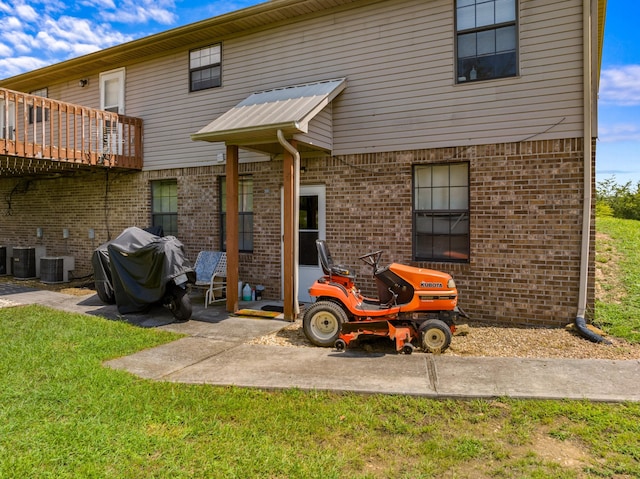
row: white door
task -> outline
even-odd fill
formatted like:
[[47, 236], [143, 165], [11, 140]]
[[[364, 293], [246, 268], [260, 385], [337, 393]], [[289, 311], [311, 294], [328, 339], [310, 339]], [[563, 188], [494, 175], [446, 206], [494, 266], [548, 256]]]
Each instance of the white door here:
[[[103, 110], [124, 115], [125, 113], [125, 68], [118, 69], [101, 73], [99, 77], [100, 85], [100, 108]], [[114, 124], [110, 121], [102, 122], [98, 125], [101, 138], [100, 138], [98, 151], [107, 154], [117, 154], [121, 155], [123, 152], [123, 125], [120, 123]]]
[[15, 140], [15, 102], [11, 101], [7, 102], [3, 97], [0, 101], [0, 138], [8, 140]]
[[[316, 186], [301, 186], [299, 194], [300, 198], [299, 231], [299, 260], [298, 275], [299, 281], [298, 302], [312, 302], [308, 292], [309, 288], [323, 273], [319, 262], [315, 240], [326, 238], [326, 219], [325, 188], [324, 184]], [[282, 283], [284, 287], [284, 278]]]

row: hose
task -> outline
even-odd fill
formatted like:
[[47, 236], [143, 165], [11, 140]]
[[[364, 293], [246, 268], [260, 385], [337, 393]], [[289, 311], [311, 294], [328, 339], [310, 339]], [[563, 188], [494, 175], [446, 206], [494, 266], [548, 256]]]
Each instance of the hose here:
[[603, 343], [609, 345], [613, 343], [599, 335], [587, 328], [585, 318], [580, 316], [577, 316], [574, 323], [580, 335], [589, 340], [595, 343]]

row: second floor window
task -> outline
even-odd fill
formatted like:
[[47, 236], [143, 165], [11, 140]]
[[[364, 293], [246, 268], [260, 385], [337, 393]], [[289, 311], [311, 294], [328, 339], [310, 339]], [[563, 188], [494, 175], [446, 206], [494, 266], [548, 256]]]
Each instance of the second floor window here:
[[193, 50], [189, 52], [190, 91], [196, 91], [221, 86], [221, 44], [217, 44]]
[[[38, 123], [49, 120], [49, 109], [44, 108], [44, 119], [43, 116], [43, 107], [41, 106], [34, 107], [34, 106], [30, 104], [28, 112], [28, 120], [29, 124]], [[44, 88], [39, 90], [31, 91], [30, 94], [41, 97], [46, 98], [48, 97], [48, 88]]]
[[517, 0], [456, 0], [456, 44], [457, 57], [456, 74], [458, 83], [514, 76], [517, 75]]

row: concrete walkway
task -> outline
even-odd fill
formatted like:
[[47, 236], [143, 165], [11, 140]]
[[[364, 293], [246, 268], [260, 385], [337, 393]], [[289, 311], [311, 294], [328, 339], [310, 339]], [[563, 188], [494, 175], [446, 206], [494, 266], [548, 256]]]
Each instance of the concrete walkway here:
[[0, 300], [21, 304], [40, 304], [67, 311], [125, 320], [142, 327], [155, 327], [188, 335], [174, 342], [105, 363], [108, 367], [126, 370], [143, 378], [165, 381], [264, 388], [268, 389], [297, 388], [307, 390], [329, 390], [368, 393], [404, 394], [436, 398], [489, 398], [505, 396], [516, 398], [557, 399], [586, 399], [611, 402], [640, 401], [640, 361], [580, 360], [461, 357], [425, 354], [418, 351], [411, 355], [388, 353], [370, 353], [356, 349], [340, 352], [326, 348], [253, 345], [248, 343], [251, 339], [279, 331], [290, 323], [281, 320], [230, 317], [221, 306], [204, 308], [200, 297], [193, 297], [194, 314], [190, 322], [174, 323], [170, 312], [161, 307], [154, 308], [147, 314], [119, 316], [116, 306], [102, 304], [96, 294], [81, 297], [0, 283]]

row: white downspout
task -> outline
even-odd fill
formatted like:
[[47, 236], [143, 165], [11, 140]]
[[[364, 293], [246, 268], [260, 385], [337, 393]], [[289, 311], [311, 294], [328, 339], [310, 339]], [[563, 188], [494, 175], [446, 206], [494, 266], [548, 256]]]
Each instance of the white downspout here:
[[293, 293], [293, 312], [296, 317], [300, 314], [300, 309], [298, 300], [299, 284], [298, 270], [299, 266], [299, 213], [300, 167], [300, 154], [285, 138], [281, 130], [277, 130], [277, 137], [279, 142], [287, 151], [293, 155], [294, 163], [294, 207], [293, 230], [294, 244], [293, 253], [294, 257], [293, 266], [293, 273], [294, 277], [293, 285], [294, 289]]
[[583, 148], [584, 152], [584, 183], [583, 218], [579, 292], [577, 314], [579, 318], [584, 318], [586, 310], [590, 244], [591, 225], [592, 179], [592, 79], [592, 42], [591, 19], [591, 0], [583, 0], [583, 106], [584, 128], [583, 132], [584, 142]]

